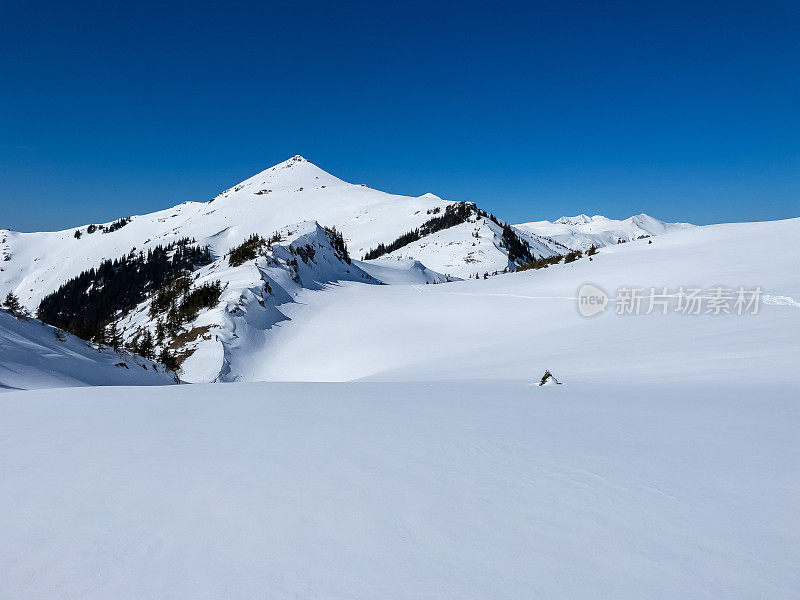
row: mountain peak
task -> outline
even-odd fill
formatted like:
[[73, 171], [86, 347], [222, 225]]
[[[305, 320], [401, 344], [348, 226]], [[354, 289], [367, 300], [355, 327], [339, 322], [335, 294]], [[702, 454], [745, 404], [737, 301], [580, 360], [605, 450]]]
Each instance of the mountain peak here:
[[284, 161], [273, 166], [272, 168], [283, 167], [290, 167], [295, 165], [299, 163], [306, 163], [313, 164], [307, 159], [301, 155], [297, 154]]
[[249, 196], [253, 194], [262, 195], [280, 192], [299, 192], [312, 189], [322, 189], [339, 184], [344, 184], [344, 182], [320, 168], [301, 155], [295, 155], [256, 174], [220, 194], [217, 198]]
[[281, 171], [285, 169], [293, 169], [305, 167], [310, 167], [321, 170], [310, 161], [301, 155], [298, 154], [291, 157], [266, 169], [259, 174]]

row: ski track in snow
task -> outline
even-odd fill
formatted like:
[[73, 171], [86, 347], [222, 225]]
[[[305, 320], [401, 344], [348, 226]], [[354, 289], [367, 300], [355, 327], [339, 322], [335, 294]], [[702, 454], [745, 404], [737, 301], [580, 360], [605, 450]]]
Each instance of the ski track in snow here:
[[[573, 301], [577, 300], [577, 296], [537, 296], [506, 293], [482, 293], [460, 292], [440, 292], [440, 295], [453, 295], [462, 296], [485, 297], [506, 297], [523, 299], [542, 300], [568, 300]], [[414, 286], [416, 291], [423, 293], [420, 286]]]

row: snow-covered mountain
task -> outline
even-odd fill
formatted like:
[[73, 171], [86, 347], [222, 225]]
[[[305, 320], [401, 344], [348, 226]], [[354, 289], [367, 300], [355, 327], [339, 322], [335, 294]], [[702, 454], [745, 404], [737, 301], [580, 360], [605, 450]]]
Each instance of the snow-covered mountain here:
[[33, 318], [17, 318], [4, 310], [0, 310], [0, 392], [17, 389], [56, 388], [76, 386], [141, 385], [167, 385], [176, 383], [174, 374], [165, 372], [163, 366], [126, 352], [118, 352], [108, 349], [100, 349], [72, 335], [45, 324]]
[[[208, 244], [215, 256], [221, 256], [255, 232], [264, 236], [292, 224], [311, 221], [341, 230], [353, 257], [359, 259], [380, 244], [388, 244], [442, 214], [457, 202], [444, 200], [432, 194], [413, 197], [390, 194], [340, 180], [298, 155], [251, 177], [206, 202], [189, 202], [155, 213], [127, 217], [111, 223], [87, 225], [56, 232], [24, 233], [0, 229], [0, 291], [14, 291], [29, 309], [34, 310], [41, 299], [64, 282], [104, 260], [124, 256], [133, 250], [143, 251], [184, 238], [193, 238], [200, 244]], [[386, 259], [411, 259], [438, 273], [463, 278], [477, 272], [501, 270], [510, 267], [500, 225], [474, 211], [464, 223], [438, 230], [385, 255]], [[653, 235], [688, 225], [666, 224], [643, 214], [621, 221], [583, 216], [577, 225], [565, 218], [553, 223], [542, 221], [516, 225], [535, 256], [548, 256], [593, 243], [601, 245]]]
[[0, 292], [14, 291], [28, 308], [35, 309], [42, 297], [54, 290], [65, 281], [97, 265], [104, 259], [124, 256], [134, 249], [143, 251], [184, 238], [193, 238], [200, 244], [208, 244], [214, 256], [222, 256], [253, 233], [265, 236], [293, 224], [311, 221], [342, 231], [352, 256], [358, 258], [380, 243], [392, 241], [403, 233], [417, 228], [430, 218], [434, 210], [441, 210], [453, 203], [429, 194], [418, 197], [399, 196], [344, 182], [298, 155], [258, 174], [223, 192], [209, 202], [189, 202], [155, 213], [133, 216], [120, 227], [112, 227], [112, 222], [93, 227], [86, 225], [58, 232], [26, 233], [0, 230]]
[[635, 215], [624, 220], [611, 219], [601, 215], [588, 216], [584, 214], [571, 217], [564, 216], [554, 221], [536, 221], [514, 225], [518, 230], [540, 238], [544, 238], [567, 248], [585, 250], [592, 246], [601, 247], [642, 239], [696, 226], [686, 223], [668, 223], [643, 214]]
[[[340, 180], [298, 155], [247, 179], [206, 202], [188, 202], [155, 213], [125, 217], [110, 223], [86, 225], [55, 232], [28, 233], [0, 230], [0, 291], [14, 291], [29, 309], [35, 310], [40, 300], [68, 280], [98, 265], [100, 261], [124, 256], [133, 251], [144, 251], [185, 238], [195, 239], [198, 244], [208, 244], [214, 256], [221, 256], [252, 234], [268, 235], [291, 224], [312, 221], [341, 231], [353, 257], [359, 259], [381, 244], [388, 244], [444, 215], [458, 203], [430, 194], [414, 197], [390, 194]], [[502, 227], [472, 205], [466, 217], [458, 222], [435, 227], [421, 239], [386, 254], [386, 258], [419, 260], [428, 268], [445, 276], [466, 277], [477, 271], [494, 271], [513, 266], [502, 238]], [[526, 238], [534, 255], [545, 256], [561, 252], [559, 245], [528, 232]]]
[[[106, 335], [98, 326], [113, 328], [113, 334], [135, 351], [154, 357], [173, 353], [185, 381], [235, 380], [249, 371], [238, 364], [258, 354], [274, 326], [284, 320], [289, 305], [298, 294], [340, 281], [398, 284], [440, 283], [512, 270], [531, 259], [564, 254], [571, 249], [626, 241], [689, 226], [664, 223], [643, 215], [619, 222], [595, 216], [511, 226], [471, 203], [444, 200], [432, 194], [413, 197], [390, 194], [340, 180], [298, 155], [251, 177], [206, 202], [187, 202], [166, 210], [55, 232], [23, 233], [0, 229], [0, 293], [14, 292], [32, 313], [48, 301], [48, 320], [86, 337]], [[185, 252], [195, 253], [197, 259], [174, 265]], [[102, 291], [115, 290], [114, 298], [102, 297]], [[231, 257], [237, 252], [248, 255], [240, 261]], [[128, 294], [123, 287], [139, 286]], [[93, 323], [84, 323], [92, 311]]]

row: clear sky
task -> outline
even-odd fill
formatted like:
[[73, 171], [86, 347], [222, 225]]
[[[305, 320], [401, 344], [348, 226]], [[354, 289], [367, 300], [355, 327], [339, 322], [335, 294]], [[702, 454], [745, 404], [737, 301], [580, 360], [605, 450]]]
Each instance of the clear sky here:
[[343, 179], [410, 196], [430, 192], [449, 199], [474, 201], [513, 223], [583, 213], [622, 218], [641, 211], [663, 219], [702, 223], [800, 217], [800, 2], [777, 2], [409, 2], [147, 2], [51, 2], [0, 0], [0, 227], [26, 231], [63, 228], [156, 210], [188, 200], [205, 200], [254, 173], [298, 153]]

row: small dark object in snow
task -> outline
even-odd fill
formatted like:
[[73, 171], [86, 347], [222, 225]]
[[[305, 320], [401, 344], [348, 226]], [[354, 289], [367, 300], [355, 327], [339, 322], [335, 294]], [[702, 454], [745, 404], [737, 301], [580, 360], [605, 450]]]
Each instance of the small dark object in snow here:
[[545, 385], [548, 381], [548, 380], [552, 380], [553, 383], [561, 385], [560, 384], [560, 383], [552, 374], [549, 370], [546, 370], [540, 381], [539, 386], [541, 386]]

